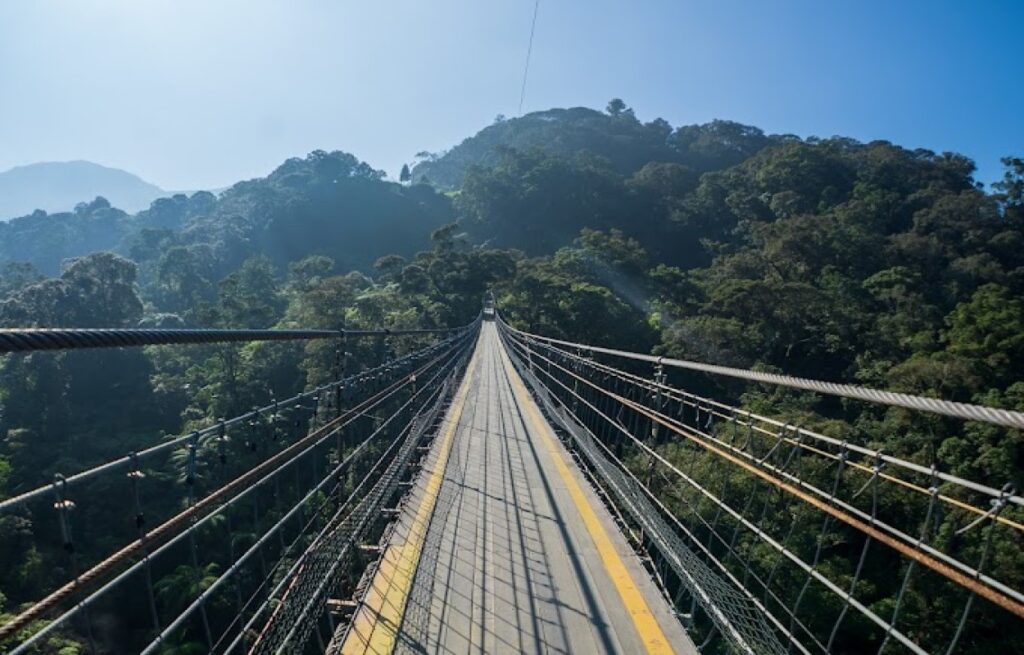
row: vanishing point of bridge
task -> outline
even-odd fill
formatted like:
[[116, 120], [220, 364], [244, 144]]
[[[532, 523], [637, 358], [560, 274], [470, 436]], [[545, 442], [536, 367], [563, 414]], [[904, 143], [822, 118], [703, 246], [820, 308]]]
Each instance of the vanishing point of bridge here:
[[614, 521], [542, 415], [504, 349], [492, 321], [484, 324], [467, 372], [428, 455], [423, 472], [403, 506], [397, 525], [355, 618], [342, 639], [341, 653], [570, 653], [696, 653], [694, 646]]

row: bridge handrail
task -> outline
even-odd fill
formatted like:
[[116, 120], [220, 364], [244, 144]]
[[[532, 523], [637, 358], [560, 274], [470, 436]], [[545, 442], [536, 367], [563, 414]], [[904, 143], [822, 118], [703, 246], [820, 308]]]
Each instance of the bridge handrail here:
[[[62, 602], [83, 584], [90, 584], [106, 575], [127, 558], [135, 556], [145, 547], [156, 545], [156, 549], [149, 553], [84, 599], [78, 602], [19, 646], [14, 652], [21, 653], [92, 602], [96, 597], [117, 585], [155, 555], [165, 550], [206, 523], [206, 519], [222, 511], [318, 446], [334, 434], [338, 426], [343, 426], [398, 390], [415, 384], [415, 373], [420, 373], [442, 361], [446, 356], [442, 353], [421, 367], [412, 375], [406, 376], [358, 406], [349, 409], [341, 416], [264, 460], [165, 522], [147, 532], [145, 540], [132, 541], [73, 580], [22, 611], [0, 627], [0, 642], [9, 637], [51, 608]], [[459, 347], [457, 337], [441, 342], [449, 345], [451, 350]], [[173, 532], [189, 519], [193, 521], [178, 533]], [[438, 351], [437, 345], [417, 352]], [[428, 382], [422, 389], [431, 387]], [[234, 493], [233, 497], [222, 499]]]
[[[1009, 584], [983, 572], [993, 533], [991, 527], [983, 537], [985, 555], [974, 564], [937, 544], [930, 544], [925, 531], [915, 537], [895, 527], [877, 514], [878, 495], [874, 496], [869, 510], [859, 508], [851, 502], [870, 486], [867, 482], [847, 501], [836, 494], [844, 463], [850, 464], [844, 457], [836, 470], [831, 492], [796, 473], [786, 471], [798, 448], [807, 448], [798, 438], [784, 463], [770, 459], [776, 448], [758, 454], [747, 442], [736, 446], [728, 434], [721, 438], [712, 430], [710, 418], [705, 429], [684, 425], [681, 412], [663, 410], [661, 401], [673, 388], [665, 384], [662, 369], [656, 369], [654, 380], [647, 380], [596, 362], [583, 350], [559, 347], [544, 339], [530, 340], [523, 332], [508, 328], [504, 335], [511, 352], [516, 352], [530, 372], [550, 379], [557, 391], [571, 400], [558, 400], [571, 416], [577, 417], [577, 403], [605, 421], [612, 431], [618, 431], [647, 458], [648, 485], [656, 462], [670, 470], [718, 507], [712, 519], [705, 520], [692, 502], [682, 498], [696, 519], [701, 521], [730, 553], [737, 537], [719, 536], [714, 529], [723, 510], [773, 549], [809, 575], [792, 609], [778, 601], [781, 610], [791, 615], [790, 632], [799, 621], [794, 613], [811, 579], [816, 579], [844, 601], [845, 607], [854, 609], [886, 632], [885, 640], [895, 639], [914, 652], [927, 653], [895, 625], [898, 608], [887, 622], [871, 605], [862, 603], [852, 595], [861, 573], [867, 544], [876, 541], [886, 545], [904, 559], [920, 565], [969, 591], [958, 626], [946, 652], [951, 652], [960, 637], [974, 596], [983, 598], [1019, 617], [1024, 616], [1024, 595]], [[774, 536], [764, 529], [765, 509], [761, 510], [761, 518], [753, 522], [745, 515], [751, 506], [748, 501], [740, 514], [670, 461], [640, 434], [646, 431], [641, 420], [632, 424], [614, 411], [614, 407], [627, 408], [650, 421], [652, 439], [657, 443], [659, 430], [668, 430], [739, 467], [762, 482], [766, 482], [795, 499], [811, 505], [832, 520], [837, 520], [866, 535], [860, 562], [847, 591], [844, 581], [832, 579], [817, 569], [822, 539], [828, 528], [822, 527], [813, 561], [790, 548], [791, 528], [784, 536], [777, 524]], [[1021, 498], [1009, 496], [1008, 486], [992, 504], [990, 511], [978, 510], [980, 517], [956, 531], [958, 536], [989, 518], [995, 525], [1005, 504]], [[935, 481], [929, 490], [926, 529], [935, 505], [942, 496]], [[876, 495], [884, 464], [879, 459], [874, 462], [870, 483], [874, 483], [872, 494]], [[845, 614], [845, 608], [835, 623], [824, 650], [829, 651]], [[743, 411], [717, 414], [735, 423], [739, 417], [757, 416]], [[776, 561], [763, 585], [766, 596], [773, 593], [769, 585], [779, 565]], [[638, 395], [621, 390], [615, 377], [641, 391]], [[611, 410], [587, 394], [595, 393], [613, 401]], [[901, 598], [910, 578], [913, 565], [905, 571], [899, 593]], [[680, 407], [684, 397], [696, 398], [687, 392], [677, 390]], [[587, 419], [575, 418], [590, 429], [597, 430]], [[779, 435], [767, 434], [782, 442], [785, 429]], [[1018, 522], [1006, 522], [1015, 529], [1022, 529]], [[617, 463], [625, 472], [629, 469], [621, 460]], [[752, 573], [744, 562], [744, 576]], [[850, 445], [841, 442], [844, 450]]]
[[391, 329], [383, 328], [365, 330], [283, 329], [170, 329], [56, 329], [46, 328], [0, 329], [0, 354], [18, 352], [160, 345], [204, 344], [236, 342], [310, 340], [352, 337], [424, 335], [456, 332], [467, 327], [456, 328]]
[[[1017, 604], [1011, 609], [1006, 603], [1001, 605], [1024, 617], [1024, 595], [993, 578], [983, 575], [980, 571], [954, 559], [926, 544], [920, 544], [917, 539], [903, 531], [872, 516], [822, 489], [755, 457], [700, 430], [683, 428], [678, 422], [637, 402], [619, 397], [617, 401], [638, 411], [671, 431], [699, 443], [707, 450], [715, 452], [709, 444], [700, 442], [707, 439], [719, 448], [718, 456], [732, 455], [737, 458], [731, 462], [754, 474], [768, 479], [755, 469], [769, 472], [794, 486], [788, 492], [794, 495], [812, 492], [804, 497], [805, 501], [829, 513], [839, 508], [861, 522], [859, 526], [843, 517], [837, 517], [862, 532], [877, 530], [888, 533], [897, 541], [902, 541], [903, 545], [888, 544], [895, 549], [906, 549], [909, 545], [940, 560], [954, 569], [959, 569], [963, 575], [953, 581], [966, 587], [974, 581], [982, 581], [1011, 597]], [[586, 380], [576, 373], [552, 361], [539, 353], [534, 353], [535, 357], [544, 360], [567, 375], [595, 388], [594, 383]], [[650, 455], [675, 471], [673, 465], [632, 434], [627, 432], [629, 438]], [[984, 513], [984, 518], [999, 518], [993, 512]], [[783, 485], [774, 480], [770, 482], [783, 490]], [[567, 354], [562, 351], [552, 348], [553, 352]], [[922, 561], [925, 565], [941, 571]], [[568, 391], [568, 387], [559, 382]]]
[[556, 339], [519, 330], [502, 321], [505, 327], [518, 335], [539, 341], [617, 357], [745, 380], [811, 391], [819, 393], [937, 414], [965, 420], [976, 421], [1017, 429], [1024, 429], [1024, 412], [1009, 410], [865, 387], [731, 367], [633, 352]]
[[[425, 351], [416, 351], [386, 364], [321, 385], [312, 389], [229, 418], [221, 420], [207, 427], [174, 437], [168, 440], [61, 478], [61, 484], [66, 488], [102, 473], [127, 467], [134, 461], [178, 448], [191, 439], [202, 439], [281, 407], [285, 407], [359, 380], [417, 356], [422, 356]], [[357, 336], [455, 333], [450, 337], [430, 346], [429, 350], [439, 349], [452, 342], [474, 325], [470, 325], [457, 328], [440, 330], [386, 330], [348, 331], [349, 336], [355, 332]], [[5, 499], [0, 499], [0, 514], [21, 506], [30, 501], [53, 493], [54, 483], [47, 483]], [[293, 331], [275, 330], [235, 330], [169, 331], [129, 330], [126, 332], [177, 332], [229, 333], [236, 334], [249, 333], [274, 334], [269, 340], [280, 340], [276, 335], [289, 332], [312, 333], [326, 333], [324, 337], [280, 337], [286, 339], [337, 337], [345, 331], [328, 331], [306, 330]], [[111, 332], [106, 330], [98, 331], [86, 330], [54, 331], [44, 330], [43, 332]], [[3, 336], [12, 332], [0, 330], [0, 352], [3, 352]], [[180, 341], [174, 343], [215, 343], [212, 341]], [[102, 345], [80, 347], [107, 347]], [[144, 345], [154, 345], [154, 341]], [[27, 331], [12, 331], [22, 333]]]
[[[657, 381], [644, 378], [551, 346], [544, 346], [564, 354], [568, 358], [607, 373], [662, 392], [668, 398], [673, 398], [694, 407], [700, 407], [720, 419], [733, 420], [739, 415], [777, 428], [781, 433], [787, 431], [798, 436], [872, 459], [876, 459], [899, 468], [946, 483], [986, 495], [994, 499], [1004, 499], [1008, 502], [1024, 507], [1024, 498], [1016, 493], [1008, 493], [1006, 488], [1000, 489], [939, 470], [938, 465], [926, 466], [886, 453], [807, 429], [791, 422], [784, 422], [747, 410], [740, 409], [705, 396], [701, 396]], [[984, 515], [989, 512], [940, 493], [939, 499], [965, 510]], [[901, 478], [879, 473], [880, 477], [922, 493], [930, 493], [929, 489], [922, 488]], [[1001, 516], [996, 519], [1002, 523], [1016, 526], [1019, 530], [1024, 530], [1024, 526]], [[870, 473], [871, 468], [848, 460], [846, 465]], [[755, 425], [752, 429], [769, 436], [779, 436]], [[839, 455], [820, 453], [835, 460]], [[786, 441], [795, 442], [792, 438], [782, 438]]]

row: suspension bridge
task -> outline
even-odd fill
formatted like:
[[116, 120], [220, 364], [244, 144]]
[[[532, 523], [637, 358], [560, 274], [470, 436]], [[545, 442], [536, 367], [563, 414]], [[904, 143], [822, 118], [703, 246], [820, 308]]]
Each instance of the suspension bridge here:
[[[1023, 635], [1024, 583], [1013, 564], [1024, 546], [1024, 501], [1011, 481], [971, 480], [955, 475], [936, 462], [896, 456], [867, 443], [810, 429], [687, 390], [672, 377], [695, 375], [794, 389], [941, 420], [978, 422], [1019, 436], [1024, 420], [1021, 412], [642, 354], [561, 340], [516, 330], [488, 307], [474, 323], [455, 330], [0, 330], [0, 352], [261, 341], [328, 340], [336, 344], [331, 382], [80, 471], [69, 471], [0, 502], [0, 516], [24, 516], [51, 528], [36, 536], [66, 559], [66, 581], [17, 609], [0, 626], [0, 650], [16, 654], [50, 652], [56, 637], [71, 637], [91, 653], [512, 653], [962, 653], [987, 629]], [[357, 372], [347, 371], [349, 343], [406, 339], [405, 354]], [[98, 513], [122, 515], [124, 529], [84, 548], [89, 519]], [[169, 601], [159, 590], [162, 578], [182, 569], [203, 579]], [[933, 612], [908, 598], [914, 594], [956, 599]], [[156, 497], [180, 499], [173, 510], [156, 511]]]

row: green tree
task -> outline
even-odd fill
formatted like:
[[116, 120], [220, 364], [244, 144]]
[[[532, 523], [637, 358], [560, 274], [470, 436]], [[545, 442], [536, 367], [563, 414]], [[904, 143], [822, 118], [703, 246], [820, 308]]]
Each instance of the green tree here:
[[9, 262], [0, 269], [0, 298], [3, 298], [28, 286], [42, 281], [46, 278], [44, 275], [30, 263], [24, 262]]
[[993, 382], [1015, 380], [1020, 374], [1019, 364], [1024, 361], [1024, 301], [1004, 286], [989, 283], [979, 288], [968, 301], [959, 304], [946, 319], [947, 328], [944, 334], [950, 352], [968, 358], [985, 366]]
[[607, 113], [613, 117], [620, 117], [626, 109], [625, 103], [619, 98], [614, 98], [608, 102], [606, 109]]
[[392, 279], [399, 274], [406, 264], [406, 259], [398, 255], [385, 255], [377, 260], [374, 264], [374, 268], [380, 272], [382, 280], [388, 280]]
[[1008, 219], [1018, 222], [1017, 229], [1021, 228], [1019, 222], [1024, 222], [1024, 158], [1018, 157], [1005, 157], [1001, 160], [1006, 169], [1002, 180], [991, 185], [1000, 193], [998, 197]]
[[253, 329], [265, 329], [270, 327], [280, 319], [285, 306], [272, 264], [267, 257], [257, 256], [245, 261], [239, 270], [222, 280], [219, 289], [219, 297], [216, 311], [220, 323], [225, 327]]
[[181, 565], [155, 583], [154, 590], [158, 598], [176, 611], [180, 611], [186, 607], [198, 596], [217, 580], [219, 565], [212, 563], [199, 568], [189, 565]]
[[333, 259], [320, 255], [313, 255], [289, 264], [289, 276], [291, 284], [295, 289], [304, 290], [316, 286], [335, 269], [335, 263]]
[[185, 314], [195, 313], [202, 303], [211, 301], [215, 296], [215, 288], [212, 281], [215, 273], [214, 255], [211, 249], [199, 246], [173, 246], [163, 252], [157, 265], [157, 300], [165, 310]]

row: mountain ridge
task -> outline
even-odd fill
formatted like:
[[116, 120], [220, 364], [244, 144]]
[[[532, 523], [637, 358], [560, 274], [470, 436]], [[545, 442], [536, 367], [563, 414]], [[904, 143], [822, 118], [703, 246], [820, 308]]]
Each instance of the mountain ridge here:
[[701, 124], [673, 126], [661, 117], [645, 123], [637, 119], [632, 109], [617, 99], [611, 102], [606, 113], [585, 107], [555, 108], [533, 112], [517, 118], [498, 117], [495, 122], [442, 153], [419, 152], [420, 159], [411, 170], [411, 180], [429, 182], [445, 189], [460, 188], [472, 167], [492, 168], [501, 164], [508, 149], [526, 152], [537, 150], [568, 161], [587, 156], [603, 159], [617, 174], [629, 176], [651, 161], [683, 165], [699, 173], [727, 168], [740, 163], [764, 148], [795, 138], [788, 135], [766, 135], [760, 128], [720, 119]]
[[86, 160], [37, 162], [13, 167], [0, 173], [0, 221], [29, 215], [39, 210], [49, 213], [72, 211], [79, 203], [92, 201], [96, 197], [104, 197], [113, 205], [130, 213], [146, 209], [156, 199], [174, 194], [127, 171]]

